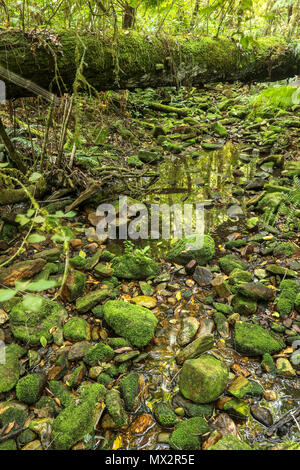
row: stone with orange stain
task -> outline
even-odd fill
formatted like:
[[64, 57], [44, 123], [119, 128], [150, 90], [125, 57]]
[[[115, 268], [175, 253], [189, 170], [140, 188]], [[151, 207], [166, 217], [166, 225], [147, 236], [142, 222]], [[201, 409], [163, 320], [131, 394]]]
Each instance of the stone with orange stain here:
[[144, 433], [155, 424], [155, 422], [153, 418], [150, 415], [144, 414], [140, 416], [139, 416], [137, 420], [132, 424], [131, 429], [133, 433], [138, 434], [142, 434]]

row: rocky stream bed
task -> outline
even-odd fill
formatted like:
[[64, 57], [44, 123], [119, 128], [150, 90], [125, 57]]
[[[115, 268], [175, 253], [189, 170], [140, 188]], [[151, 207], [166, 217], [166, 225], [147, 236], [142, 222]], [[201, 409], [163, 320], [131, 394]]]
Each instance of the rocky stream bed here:
[[[253, 115], [253, 106], [248, 103], [253, 90], [238, 84], [225, 86], [218, 84], [206, 90], [184, 89], [140, 90], [130, 94], [130, 113], [117, 117], [111, 112], [107, 118], [108, 137], [105, 144], [89, 145], [76, 153], [76, 165], [94, 170], [104, 162], [156, 174], [127, 180], [129, 201], [162, 204], [204, 203], [205, 234], [179, 240], [145, 240], [132, 243], [97, 239], [95, 227], [99, 220], [95, 211], [98, 204], [117, 200], [119, 182], [103, 191], [100, 198], [88, 201], [75, 212], [64, 211], [73, 201], [66, 198], [61, 202], [49, 202], [36, 212], [22, 203], [1, 208], [0, 241], [0, 278], [1, 288], [0, 331], [0, 450], [98, 449], [252, 450], [279, 449], [300, 450], [300, 257], [299, 238], [300, 226], [299, 105], [288, 109], [266, 107]], [[52, 235], [45, 210], [59, 219], [69, 237], [68, 242]], [[38, 217], [33, 230], [37, 237], [23, 239], [33, 217]], [[118, 221], [118, 226], [129, 223], [127, 219]], [[141, 102], [149, 104], [141, 111]]]

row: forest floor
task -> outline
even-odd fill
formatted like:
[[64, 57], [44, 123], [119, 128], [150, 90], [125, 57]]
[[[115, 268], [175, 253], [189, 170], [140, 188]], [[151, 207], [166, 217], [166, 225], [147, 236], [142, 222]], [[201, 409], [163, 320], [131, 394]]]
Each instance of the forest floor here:
[[[2, 112], [8, 128], [10, 117], [14, 116], [15, 127], [9, 130], [10, 137], [32, 169], [21, 181], [27, 185], [45, 177], [49, 192], [35, 201], [0, 206], [0, 339], [5, 345], [5, 361], [0, 357], [0, 449], [209, 449], [300, 449], [300, 362], [299, 207], [300, 203], [299, 106], [253, 105], [252, 99], [266, 85], [216, 84], [202, 89], [174, 88], [103, 94], [99, 99], [83, 97], [73, 110], [60, 169], [53, 165], [59, 152], [64, 104], [55, 109], [47, 147], [49, 164], [44, 176], [39, 175], [37, 162], [43, 142], [47, 111], [44, 104], [32, 99], [17, 102]], [[117, 230], [132, 223], [132, 217], [120, 217], [119, 195], [126, 196], [130, 208], [134, 203], [168, 205], [204, 204], [204, 236], [191, 246], [188, 239], [145, 239], [130, 243], [98, 237], [96, 227], [102, 218], [95, 212], [101, 203], [115, 204]], [[5, 149], [0, 147], [1, 173], [11, 174], [5, 160]], [[2, 180], [7, 192], [13, 194], [14, 184], [7, 178]]]

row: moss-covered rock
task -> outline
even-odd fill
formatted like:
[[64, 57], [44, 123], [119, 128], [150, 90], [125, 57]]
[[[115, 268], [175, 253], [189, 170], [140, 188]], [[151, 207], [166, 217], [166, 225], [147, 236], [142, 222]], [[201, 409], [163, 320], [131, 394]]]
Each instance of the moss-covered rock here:
[[125, 403], [125, 408], [129, 411], [133, 411], [136, 405], [137, 398], [140, 392], [140, 378], [138, 372], [132, 372], [127, 375], [121, 379], [119, 386]]
[[14, 405], [12, 406], [11, 407], [9, 402], [6, 402], [4, 406], [4, 411], [1, 410], [2, 406], [2, 404], [1, 403], [0, 410], [0, 426], [2, 429], [5, 425], [9, 425], [10, 423], [14, 423], [14, 427], [11, 429], [14, 430], [18, 427], [23, 427], [28, 417], [28, 412], [24, 409], [19, 406]]
[[92, 435], [95, 423], [96, 410], [98, 402], [103, 401], [106, 391], [104, 387], [100, 384], [92, 384], [81, 394], [78, 400], [74, 401], [61, 412], [55, 420], [53, 424], [54, 434], [53, 432], [54, 445], [56, 450], [69, 450], [74, 445], [81, 440], [88, 434]]
[[76, 342], [90, 339], [90, 327], [87, 321], [80, 317], [73, 317], [67, 321], [63, 327], [63, 334], [65, 339], [71, 341]]
[[114, 421], [118, 426], [124, 426], [127, 422], [127, 415], [123, 407], [123, 405], [121, 399], [120, 394], [116, 389], [112, 389], [107, 392], [105, 397], [105, 401], [107, 409], [108, 412]]
[[190, 260], [195, 259], [199, 265], [206, 265], [213, 257], [215, 253], [215, 244], [213, 238], [209, 235], [194, 235], [194, 236], [183, 238], [176, 243], [174, 245], [169, 251], [166, 256], [167, 261], [173, 262], [184, 265], [188, 263]]
[[51, 380], [49, 383], [49, 387], [54, 396], [60, 400], [61, 404], [65, 407], [69, 406], [73, 401], [75, 397], [67, 388], [67, 387], [60, 382], [55, 380]]
[[85, 274], [79, 271], [73, 270], [73, 271], [69, 273], [63, 287], [62, 294], [65, 300], [69, 302], [71, 302], [84, 295], [85, 291], [85, 285], [86, 279]]
[[300, 293], [298, 293], [295, 300], [295, 307], [298, 312], [300, 312]]
[[101, 288], [86, 294], [87, 295], [81, 297], [76, 300], [76, 308], [79, 314], [80, 313], [85, 313], [92, 309], [102, 301], [106, 299], [115, 295], [115, 292], [110, 289], [106, 288]]
[[294, 307], [296, 300], [297, 295], [299, 291], [299, 287], [296, 281], [290, 280], [283, 280], [280, 284], [280, 295], [276, 298], [277, 310], [280, 314], [280, 316], [284, 317], [290, 314]]
[[22, 301], [13, 307], [10, 313], [10, 328], [14, 337], [27, 344], [32, 345], [39, 345], [42, 337], [44, 337], [49, 343], [53, 341], [53, 336], [50, 330], [54, 327], [61, 328], [64, 320], [67, 318], [67, 313], [63, 307], [58, 302], [46, 299], [41, 296], [41, 306], [38, 310], [31, 311], [24, 307]]
[[124, 255], [117, 257], [112, 260], [112, 265], [114, 272], [114, 274], [117, 278], [135, 280], [142, 280], [154, 278], [158, 274], [160, 269], [157, 263], [149, 257], [145, 255], [136, 256], [133, 254], [124, 254]]
[[194, 417], [183, 421], [176, 425], [175, 429], [172, 433], [170, 437], [169, 442], [171, 448], [177, 450], [200, 450], [200, 436], [211, 430], [204, 418], [200, 417]]
[[274, 361], [272, 357], [269, 353], [265, 353], [263, 356], [261, 363], [261, 366], [264, 371], [268, 373], [275, 373], [276, 371], [276, 369]]
[[252, 274], [248, 271], [243, 270], [238, 268], [236, 268], [231, 271], [231, 272], [228, 280], [230, 284], [234, 284], [245, 283], [250, 282], [252, 278]]
[[19, 365], [19, 360], [26, 352], [26, 350], [20, 346], [16, 344], [11, 344], [5, 347], [5, 363], [0, 365], [0, 393], [8, 392], [15, 386], [19, 379], [20, 372]]
[[246, 298], [240, 295], [235, 295], [232, 300], [232, 304], [235, 312], [240, 313], [238, 314], [248, 316], [255, 313], [257, 309], [257, 305], [256, 301], [252, 299]]
[[246, 443], [243, 441], [239, 439], [234, 435], [228, 433], [223, 436], [217, 443], [211, 446], [208, 450], [239, 450], [237, 451], [244, 450], [252, 450], [250, 446]]
[[154, 314], [146, 308], [130, 304], [124, 301], [113, 300], [111, 301], [107, 301], [104, 306], [104, 318], [108, 325], [113, 329], [115, 333], [129, 340], [134, 346], [141, 347], [146, 346], [151, 340], [158, 322]]
[[282, 350], [285, 346], [285, 344], [279, 337], [258, 325], [245, 322], [236, 322], [234, 330], [234, 342], [236, 350], [241, 353], [250, 356], [259, 356], [268, 353], [272, 355]]
[[189, 417], [194, 417], [199, 416], [207, 418], [211, 418], [213, 411], [213, 406], [210, 404], [197, 404], [190, 401], [186, 399], [179, 393], [178, 393], [173, 397], [172, 402], [173, 409], [174, 408], [183, 408], [186, 416]]
[[17, 446], [15, 441], [12, 439], [10, 439], [0, 444], [0, 451], [5, 451], [5, 450], [9, 451], [13, 451], [17, 450]]
[[87, 353], [83, 358], [84, 362], [90, 366], [94, 366], [99, 362], [97, 361], [103, 362], [107, 362], [111, 360], [114, 356], [114, 352], [112, 348], [104, 343], [98, 343], [90, 349]]
[[257, 395], [263, 395], [264, 391], [263, 387], [258, 383], [254, 381], [251, 381], [246, 378], [242, 376], [238, 376], [228, 388], [228, 392], [232, 395], [237, 398], [242, 398], [246, 395], [256, 396]]
[[290, 242], [280, 243], [278, 245], [277, 244], [273, 250], [273, 255], [276, 257], [287, 257], [291, 256], [295, 253], [295, 249], [294, 245]]
[[264, 285], [258, 282], [246, 282], [248, 283], [243, 283], [237, 287], [237, 290], [238, 294], [244, 297], [249, 298], [255, 300], [265, 301], [269, 301], [275, 298], [275, 290]]
[[190, 359], [185, 362], [180, 372], [179, 387], [180, 391], [184, 397], [196, 403], [209, 403], [217, 399], [224, 391], [226, 387], [228, 379], [228, 368], [223, 362], [208, 354], [204, 354], [196, 359]]
[[33, 404], [37, 402], [42, 392], [46, 382], [46, 378], [44, 374], [38, 373], [33, 373], [21, 378], [18, 382], [16, 388], [16, 394], [19, 401], [29, 404]]
[[229, 275], [234, 269], [247, 270], [248, 266], [249, 265], [245, 262], [239, 259], [237, 256], [233, 255], [227, 255], [225, 256], [220, 258], [219, 261], [220, 266], [222, 270], [225, 274]]
[[155, 418], [162, 427], [167, 428], [172, 428], [178, 422], [178, 418], [172, 409], [165, 403], [163, 402], [159, 402], [161, 403], [156, 404], [154, 408], [154, 414]]
[[262, 199], [260, 199], [257, 205], [258, 208], [263, 211], [275, 210], [283, 200], [284, 200], [285, 196], [282, 192], [271, 192], [265, 194]]

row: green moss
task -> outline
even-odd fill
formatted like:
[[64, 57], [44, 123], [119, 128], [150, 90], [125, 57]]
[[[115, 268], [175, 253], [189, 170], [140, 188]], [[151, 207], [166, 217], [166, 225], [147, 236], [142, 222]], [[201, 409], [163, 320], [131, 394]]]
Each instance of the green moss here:
[[107, 374], [111, 377], [118, 377], [119, 375], [119, 370], [117, 366], [113, 364], [113, 365], [110, 366], [106, 371]]
[[127, 375], [121, 379], [119, 386], [124, 400], [126, 409], [130, 411], [133, 411], [136, 405], [136, 401], [140, 391], [140, 379], [139, 374], [135, 372], [132, 372]]
[[86, 340], [90, 340], [90, 329], [89, 325], [85, 319], [78, 317], [72, 317], [72, 318], [68, 320], [65, 324], [63, 328], [63, 334], [65, 339], [75, 342]]
[[126, 339], [121, 337], [117, 338], [108, 338], [107, 341], [110, 346], [114, 349], [131, 346], [130, 342]]
[[213, 302], [213, 307], [218, 311], [223, 313], [227, 315], [230, 315], [233, 311], [233, 307], [229, 305], [216, 302]]
[[257, 304], [255, 300], [246, 298], [240, 295], [235, 295], [232, 300], [232, 304], [235, 312], [240, 313], [238, 314], [248, 316], [255, 313], [257, 309]]
[[113, 301], [107, 301], [104, 306], [104, 318], [108, 325], [113, 329], [115, 333], [126, 338], [135, 346], [142, 347], [148, 344], [152, 339], [158, 321], [153, 313], [149, 310], [141, 306], [133, 305], [123, 301], [111, 300]]
[[86, 279], [85, 274], [79, 271], [73, 270], [68, 276], [65, 284], [63, 289], [63, 293], [64, 297], [67, 301], [71, 302], [78, 298], [79, 297], [83, 296], [85, 292], [85, 285]]
[[261, 365], [262, 369], [268, 373], [273, 373], [273, 375], [276, 371], [276, 369], [274, 361], [272, 357], [269, 353], [265, 353], [263, 356], [261, 363]]
[[231, 271], [231, 272], [228, 279], [230, 284], [234, 284], [245, 283], [250, 282], [252, 278], [252, 274], [248, 271], [245, 271], [241, 269], [237, 268], [236, 268]]
[[17, 447], [16, 442], [12, 439], [9, 440], [4, 442], [0, 444], [0, 451], [3, 451], [7, 450], [8, 451], [12, 451], [17, 450]]
[[298, 312], [300, 312], [300, 293], [298, 293], [295, 300], [295, 307]]
[[239, 450], [237, 451], [244, 450], [252, 450], [250, 446], [248, 444], [241, 440], [239, 438], [232, 434], [225, 434], [217, 443], [211, 446], [208, 450]]
[[29, 429], [27, 429], [23, 431], [17, 438], [18, 445], [21, 447], [32, 441], [36, 439], [36, 434], [32, 431]]
[[167, 261], [178, 263], [183, 265], [187, 264], [190, 260], [195, 259], [199, 265], [204, 265], [214, 257], [215, 251], [215, 245], [214, 241], [212, 237], [208, 235], [197, 235], [186, 238], [183, 238], [176, 243], [169, 251], [166, 257]]
[[276, 257], [280, 257], [282, 256], [287, 257], [292, 256], [295, 252], [295, 248], [293, 244], [289, 242], [285, 243], [281, 243], [276, 246], [273, 251], [273, 255]]
[[85, 355], [83, 359], [85, 363], [91, 366], [97, 365], [98, 361], [103, 362], [107, 362], [111, 360], [114, 356], [114, 352], [112, 348], [109, 346], [103, 343], [98, 343], [89, 350]]
[[254, 381], [251, 381], [242, 376], [238, 376], [234, 381], [229, 387], [228, 392], [235, 397], [240, 399], [247, 395], [255, 396], [258, 395], [263, 395], [264, 391], [263, 387], [258, 383]]
[[24, 410], [16, 406], [9, 406], [9, 401], [7, 404], [8, 408], [4, 410], [4, 411], [0, 413], [0, 426], [1, 428], [11, 423], [15, 423], [14, 424], [13, 430], [17, 427], [23, 427], [25, 423], [28, 416], [28, 413]]
[[234, 255], [227, 255], [225, 256], [220, 258], [219, 261], [220, 266], [222, 270], [225, 274], [229, 275], [234, 269], [247, 270], [248, 266], [248, 264], [240, 259]]
[[170, 428], [174, 426], [178, 422], [178, 418], [174, 412], [166, 403], [161, 402], [157, 404], [156, 404], [154, 408], [154, 415], [156, 419], [161, 426], [165, 428]]
[[83, 439], [85, 435], [90, 434], [92, 436], [95, 422], [95, 413], [98, 400], [103, 400], [104, 392], [103, 387], [99, 384], [91, 384], [81, 395], [78, 400], [74, 401], [61, 412], [55, 420], [53, 424], [54, 434], [53, 432], [54, 445], [56, 450], [68, 450], [75, 444]]
[[264, 355], [265, 353], [274, 354], [282, 350], [285, 346], [285, 344], [279, 337], [258, 325], [253, 324], [245, 322], [236, 322], [235, 326], [234, 335], [234, 341], [237, 351], [243, 354], [250, 356], [255, 356]]
[[113, 293], [111, 289], [101, 288], [99, 289], [91, 292], [80, 298], [76, 300], [76, 308], [79, 314], [80, 313], [85, 313], [92, 309], [102, 301], [111, 296]]
[[39, 345], [41, 337], [44, 337], [49, 343], [54, 339], [50, 331], [54, 327], [61, 326], [63, 321], [67, 316], [65, 309], [57, 302], [41, 297], [41, 306], [38, 311], [32, 311], [25, 309], [25, 308], [22, 302], [13, 307], [10, 313], [10, 328], [14, 336], [14, 337], [27, 344], [32, 345]]
[[133, 155], [128, 157], [127, 162], [130, 167], [139, 168], [143, 167], [143, 163], [139, 158], [137, 155]]
[[106, 386], [112, 383], [113, 380], [111, 376], [106, 373], [101, 373], [97, 378], [97, 382], [105, 386]]
[[83, 257], [79, 255], [77, 255], [70, 259], [70, 263], [72, 267], [80, 269], [84, 269], [86, 265], [86, 258]]
[[26, 350], [20, 346], [16, 344], [11, 344], [5, 348], [5, 363], [0, 365], [0, 393], [4, 393], [10, 391], [15, 386], [19, 379], [19, 360], [26, 352]]
[[49, 416], [53, 418], [57, 416], [61, 410], [53, 399], [47, 396], [42, 396], [36, 404], [35, 403], [35, 408], [40, 409], [44, 409], [45, 412], [47, 416]]
[[283, 280], [280, 284], [280, 295], [276, 299], [277, 309], [282, 317], [289, 315], [294, 307], [297, 295], [299, 291], [299, 287], [296, 281], [290, 280]]
[[33, 404], [37, 402], [41, 394], [45, 384], [46, 380], [45, 376], [40, 373], [36, 373], [32, 374], [29, 374], [18, 381], [16, 388], [16, 394], [19, 401], [29, 404]]
[[66, 386], [64, 386], [61, 382], [53, 380], [49, 382], [49, 387], [54, 396], [60, 400], [61, 404], [65, 407], [69, 406], [73, 401], [75, 398], [73, 394], [68, 390]]
[[112, 266], [114, 270], [114, 275], [119, 278], [123, 279], [127, 279], [140, 280], [149, 279], [155, 277], [159, 272], [159, 267], [157, 263], [147, 256], [143, 255], [137, 257], [133, 254], [126, 254], [112, 259]]
[[186, 398], [196, 403], [200, 403], [202, 404], [209, 403], [217, 399], [224, 391], [226, 387], [228, 379], [228, 371], [227, 367], [223, 362], [208, 354], [202, 354], [198, 359], [189, 359], [185, 361], [180, 372], [179, 387], [181, 394]]
[[85, 373], [86, 371], [84, 364], [80, 364], [80, 365], [76, 367], [71, 376], [68, 382], [69, 382], [68, 384], [70, 388], [76, 388], [79, 384], [80, 380]]
[[200, 450], [200, 436], [211, 430], [204, 418], [200, 417], [193, 417], [179, 423], [175, 428], [170, 437], [169, 442], [171, 448], [177, 450]]
[[117, 390], [113, 389], [106, 393], [105, 400], [106, 407], [108, 412], [114, 421], [118, 426], [124, 426], [127, 422], [127, 416], [122, 404], [120, 394]]

